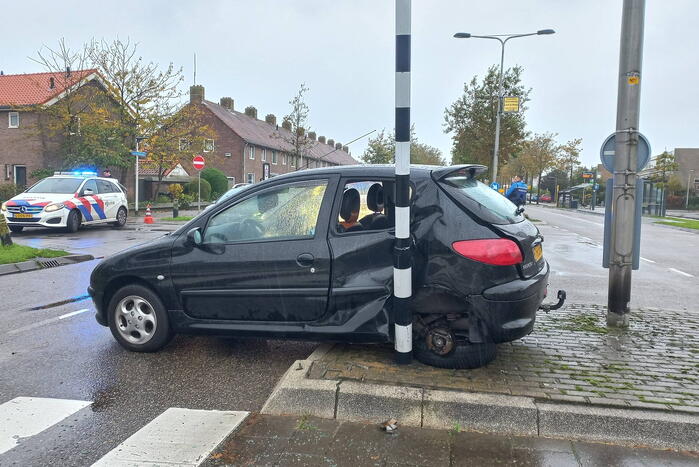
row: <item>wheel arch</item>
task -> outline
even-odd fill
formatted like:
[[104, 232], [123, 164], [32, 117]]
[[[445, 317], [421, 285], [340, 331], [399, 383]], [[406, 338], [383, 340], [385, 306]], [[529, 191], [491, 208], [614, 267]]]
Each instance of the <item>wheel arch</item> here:
[[145, 280], [137, 276], [127, 275], [111, 278], [104, 287], [105, 292], [102, 301], [102, 306], [106, 313], [108, 313], [108, 306], [112, 298], [122, 287], [130, 285], [139, 285], [148, 289], [162, 300], [159, 293]]

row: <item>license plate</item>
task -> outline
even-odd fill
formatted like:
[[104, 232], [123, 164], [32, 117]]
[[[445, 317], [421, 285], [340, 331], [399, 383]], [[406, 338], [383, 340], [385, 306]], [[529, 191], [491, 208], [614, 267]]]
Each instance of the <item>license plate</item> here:
[[13, 216], [13, 218], [31, 218], [33, 217], [32, 214], [24, 213], [14, 213]]
[[536, 261], [537, 261], [541, 260], [543, 256], [542, 246], [540, 243], [533, 248], [533, 252], [535, 260]]

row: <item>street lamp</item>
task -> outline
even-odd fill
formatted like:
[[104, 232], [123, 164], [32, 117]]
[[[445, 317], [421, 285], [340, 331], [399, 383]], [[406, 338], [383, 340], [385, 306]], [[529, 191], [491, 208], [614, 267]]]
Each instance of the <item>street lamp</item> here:
[[689, 198], [690, 186], [690, 181], [692, 177], [692, 175], [695, 171], [694, 169], [690, 169], [689, 171], [687, 185], [686, 198], [685, 209], [688, 209]]
[[503, 86], [503, 76], [504, 56], [505, 44], [511, 39], [536, 35], [548, 35], [556, 33], [553, 29], [542, 29], [535, 32], [522, 34], [496, 35], [476, 35], [462, 32], [454, 34], [454, 38], [474, 38], [491, 39], [499, 41], [501, 45], [501, 61], [498, 82], [498, 107], [496, 117], [495, 141], [494, 145], [492, 169], [492, 181], [496, 181], [497, 177], [498, 167], [499, 138], [500, 130], [500, 123], [502, 110]]

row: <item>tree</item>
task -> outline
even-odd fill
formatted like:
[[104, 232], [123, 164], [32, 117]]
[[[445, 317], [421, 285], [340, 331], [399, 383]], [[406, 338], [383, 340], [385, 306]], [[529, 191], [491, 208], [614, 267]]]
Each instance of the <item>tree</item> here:
[[678, 163], [676, 161], [674, 154], [666, 150], [655, 158], [655, 172], [651, 175], [650, 179], [658, 184], [658, 186], [662, 188], [667, 186], [668, 182], [668, 174], [677, 171], [679, 167]]
[[573, 171], [580, 163], [579, 157], [581, 150], [582, 139], [579, 138], [573, 139], [561, 146], [558, 158], [558, 167], [563, 170], [567, 170], [569, 174], [569, 178], [570, 186], [573, 186]]
[[542, 174], [546, 171], [555, 166], [560, 147], [555, 140], [556, 135], [552, 133], [546, 133], [542, 134], [536, 134], [530, 139], [525, 142], [523, 152], [521, 156], [523, 166], [533, 175], [537, 175], [537, 195], [540, 195]]
[[290, 129], [289, 135], [283, 132], [281, 138], [293, 148], [288, 156], [293, 158], [297, 167], [301, 168], [300, 162], [305, 156], [308, 150], [314, 145], [314, 141], [307, 136], [310, 130], [308, 122], [309, 108], [304, 99], [304, 95], [310, 90], [302, 83], [297, 93], [289, 102], [291, 106], [291, 112], [283, 118], [288, 125]]
[[[456, 164], [461, 163], [476, 163], [487, 165], [492, 163], [498, 102], [498, 67], [491, 65], [481, 82], [476, 75], [470, 82], [465, 84], [463, 95], [445, 110], [444, 132], [452, 134], [452, 162]], [[503, 93], [507, 96], [516, 96], [520, 98], [520, 113], [502, 113], [501, 120], [499, 158], [503, 163], [507, 162], [511, 155], [520, 152], [527, 134], [524, 114], [531, 89], [525, 88], [521, 81], [522, 67], [516, 66], [505, 71], [503, 77]]]
[[[394, 134], [387, 134], [384, 128], [376, 137], [369, 139], [368, 145], [362, 157], [363, 162], [370, 164], [392, 164], [395, 160], [395, 138]], [[410, 161], [412, 164], [435, 165], [446, 165], [446, 162], [438, 148], [419, 142], [416, 134], [414, 125], [412, 125], [410, 136], [411, 143], [410, 148]]]

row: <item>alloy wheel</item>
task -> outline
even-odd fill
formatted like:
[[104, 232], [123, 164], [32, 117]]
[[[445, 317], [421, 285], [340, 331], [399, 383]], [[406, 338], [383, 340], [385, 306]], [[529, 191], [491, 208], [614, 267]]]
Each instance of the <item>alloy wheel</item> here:
[[147, 343], [153, 336], [156, 330], [157, 324], [157, 318], [153, 307], [150, 302], [139, 296], [131, 295], [124, 298], [118, 303], [114, 311], [114, 315], [116, 326], [121, 336], [130, 343], [137, 345], [141, 345]]

